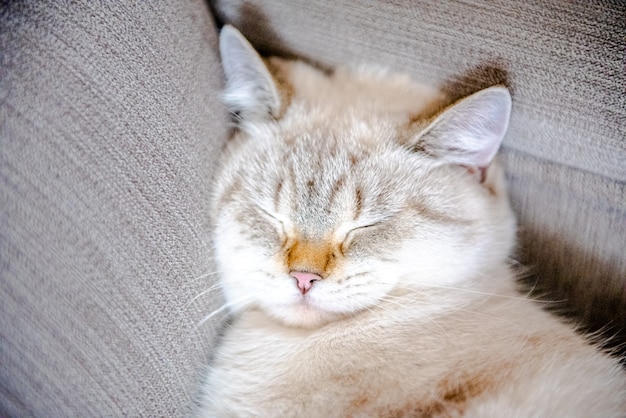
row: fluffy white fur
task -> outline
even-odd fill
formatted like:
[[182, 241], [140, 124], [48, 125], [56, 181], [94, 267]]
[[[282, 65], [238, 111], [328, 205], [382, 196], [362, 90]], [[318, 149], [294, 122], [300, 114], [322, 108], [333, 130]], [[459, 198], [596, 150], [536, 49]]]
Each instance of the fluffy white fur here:
[[[493, 159], [507, 128], [511, 102], [506, 88], [496, 86], [471, 96], [438, 113], [432, 111], [442, 99], [437, 91], [383, 72], [337, 70], [329, 75], [301, 62], [271, 58], [266, 65], [236, 29], [225, 27], [220, 38], [227, 83], [225, 103], [239, 118], [237, 130], [225, 151], [212, 204], [216, 251], [223, 291], [234, 316], [210, 365], [196, 414], [208, 417], [458, 417], [626, 417], [626, 376], [615, 360], [597, 350], [571, 328], [516, 291], [514, 277], [507, 260], [515, 241], [515, 220], [508, 204], [502, 171]], [[319, 277], [303, 295], [292, 272], [314, 273]]]

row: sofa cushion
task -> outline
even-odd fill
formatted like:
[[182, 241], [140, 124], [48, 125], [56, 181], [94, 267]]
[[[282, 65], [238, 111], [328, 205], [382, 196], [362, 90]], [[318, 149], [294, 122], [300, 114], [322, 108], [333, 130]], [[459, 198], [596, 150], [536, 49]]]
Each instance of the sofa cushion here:
[[227, 118], [219, 101], [222, 75], [217, 52], [217, 36], [209, 10], [203, 2], [114, 3], [83, 2], [79, 5], [34, 2], [3, 2], [0, 25], [1, 74], [0, 79], [0, 347], [0, 416], [174, 416], [186, 413], [216, 332], [213, 321], [196, 327], [213, 305], [220, 306], [219, 297], [211, 293], [194, 300], [214, 279], [207, 211], [213, 165], [227, 131]]

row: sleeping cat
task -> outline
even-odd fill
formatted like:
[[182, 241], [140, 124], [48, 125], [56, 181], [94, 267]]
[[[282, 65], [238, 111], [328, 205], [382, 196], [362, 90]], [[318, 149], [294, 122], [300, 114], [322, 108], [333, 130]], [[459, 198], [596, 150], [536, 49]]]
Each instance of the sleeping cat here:
[[514, 246], [516, 223], [507, 199], [502, 170], [494, 159], [507, 128], [512, 101], [506, 88], [498, 85], [481, 91], [436, 112], [442, 98], [436, 90], [418, 85], [407, 78], [369, 70], [323, 72], [304, 63], [273, 58], [264, 61], [236, 29], [227, 25], [221, 32], [220, 46], [226, 78], [225, 104], [237, 119], [237, 131], [227, 146], [216, 181], [212, 206], [216, 252], [224, 295], [234, 316], [209, 368], [196, 415], [214, 417], [626, 417], [626, 375], [615, 360], [600, 352], [568, 326], [516, 291], [514, 274], [507, 259]]

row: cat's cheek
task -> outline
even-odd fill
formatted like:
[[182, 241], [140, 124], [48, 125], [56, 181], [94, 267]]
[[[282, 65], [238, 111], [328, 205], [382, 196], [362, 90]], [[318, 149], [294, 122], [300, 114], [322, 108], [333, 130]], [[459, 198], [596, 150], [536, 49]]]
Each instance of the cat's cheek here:
[[456, 285], [471, 273], [472, 263], [465, 262], [469, 257], [466, 251], [462, 251], [455, 238], [442, 234], [435, 239], [423, 238], [406, 242], [402, 248], [395, 253], [403, 272], [399, 275], [411, 285], [425, 286], [432, 285]]
[[246, 301], [254, 301], [263, 290], [263, 283], [269, 279], [261, 271], [264, 263], [266, 263], [267, 258], [263, 251], [255, 247], [246, 244], [236, 232], [228, 229], [222, 229], [221, 233], [216, 236], [215, 243], [216, 253], [215, 253], [223, 289], [228, 302], [238, 304]]

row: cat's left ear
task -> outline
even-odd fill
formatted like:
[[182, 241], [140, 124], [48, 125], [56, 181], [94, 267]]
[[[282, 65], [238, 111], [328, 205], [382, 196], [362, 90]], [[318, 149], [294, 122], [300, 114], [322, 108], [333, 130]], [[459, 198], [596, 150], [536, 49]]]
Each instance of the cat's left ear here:
[[480, 91], [457, 102], [448, 108], [442, 113], [425, 129], [410, 141], [413, 148], [422, 150], [447, 162], [473, 168], [483, 169], [488, 167], [498, 150], [506, 132], [508, 126], [512, 102], [508, 89], [502, 86], [495, 86]]
[[231, 25], [225, 25], [222, 29], [220, 35], [220, 50], [226, 81], [226, 87], [223, 98], [228, 109], [242, 120], [263, 120], [273, 116], [277, 116], [281, 108], [281, 103], [279, 93], [272, 77], [261, 57], [241, 33]]

